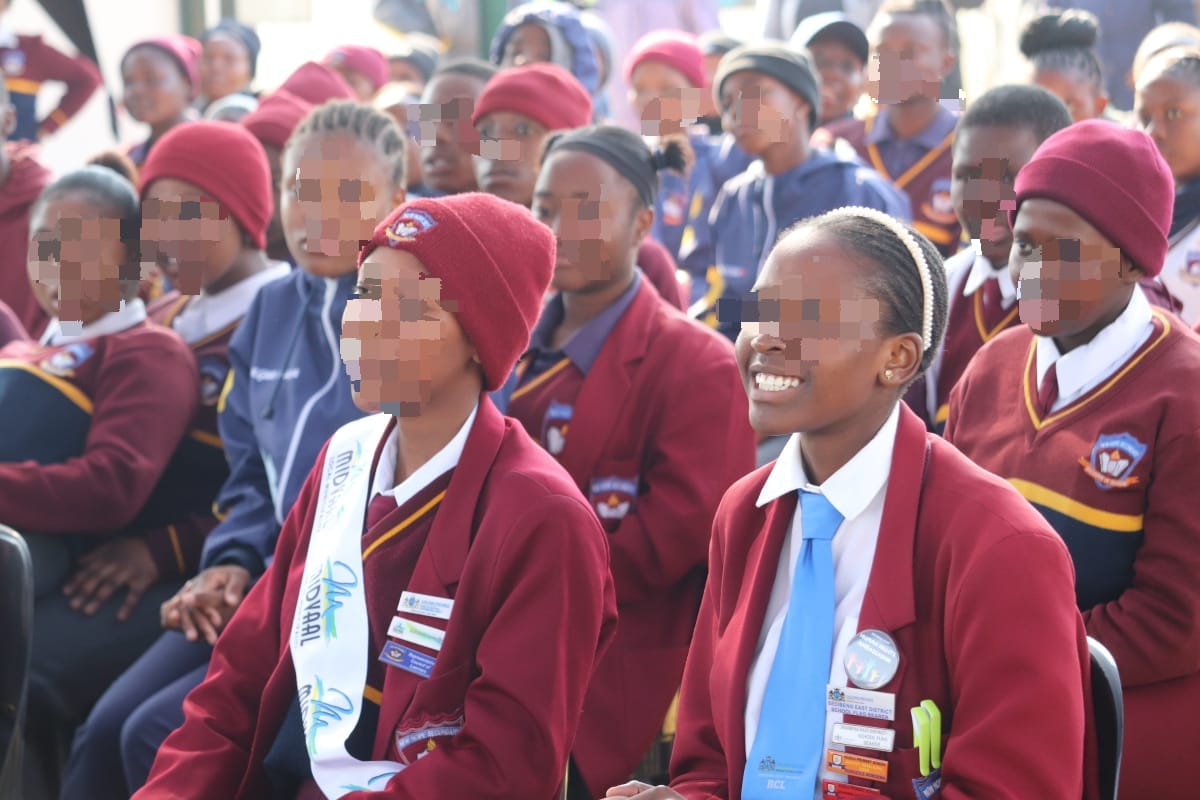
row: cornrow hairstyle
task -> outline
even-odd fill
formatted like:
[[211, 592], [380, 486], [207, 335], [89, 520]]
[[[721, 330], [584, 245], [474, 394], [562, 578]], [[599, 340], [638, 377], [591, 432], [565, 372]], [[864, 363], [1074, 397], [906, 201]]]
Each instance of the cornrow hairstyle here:
[[390, 170], [390, 179], [395, 187], [406, 186], [406, 166], [405, 137], [392, 117], [385, 113], [352, 101], [333, 100], [312, 110], [297, 126], [285, 146], [286, 151], [311, 135], [343, 133], [349, 134], [363, 144], [373, 148]]
[[1019, 45], [1021, 51], [1032, 63], [1036, 70], [1063, 73], [1074, 73], [1083, 77], [1092, 86], [1099, 90], [1104, 86], [1103, 70], [1095, 46], [1100, 30], [1099, 22], [1096, 16], [1087, 11], [1076, 9], [1064, 10], [1053, 10], [1030, 21], [1021, 33]]
[[469, 57], [462, 57], [449, 60], [440, 64], [433, 73], [430, 81], [443, 74], [456, 74], [473, 78], [486, 84], [499, 70], [497, 66], [477, 58]]
[[969, 105], [959, 122], [959, 130], [975, 127], [993, 127], [1022, 128], [1031, 131], [1039, 144], [1056, 132], [1070, 125], [1073, 120], [1066, 105], [1054, 94], [1038, 86], [1013, 84], [996, 87], [986, 92]]
[[1131, 76], [1136, 86], [1142, 71], [1151, 58], [1166, 50], [1181, 46], [1200, 47], [1200, 30], [1197, 26], [1182, 22], [1168, 22], [1155, 27], [1145, 37], [1139, 46], [1132, 63]]
[[1200, 45], [1193, 46], [1179, 46], [1166, 49], [1148, 60], [1143, 68], [1142, 77], [1168, 78], [1185, 81], [1195, 86], [1200, 86]]
[[652, 152], [642, 137], [622, 127], [614, 125], [595, 125], [570, 131], [556, 132], [546, 139], [539, 164], [543, 165], [555, 150], [572, 150], [586, 152], [608, 163], [632, 185], [638, 196], [640, 207], [652, 207], [655, 203], [659, 181], [658, 172], [665, 169], [686, 173], [692, 163], [693, 153], [685, 138], [681, 136], [663, 137], [659, 150]]
[[126, 257], [120, 266], [119, 279], [122, 285], [122, 295], [128, 298], [133, 296], [141, 280], [140, 241], [142, 216], [139, 195], [132, 182], [118, 170], [102, 164], [91, 164], [61, 177], [45, 188], [35, 202], [30, 215], [32, 219], [49, 201], [72, 195], [83, 195], [96, 206], [99, 213], [106, 217], [117, 217], [120, 227], [120, 240], [126, 251]]
[[953, 55], [958, 56], [960, 48], [960, 42], [956, 15], [946, 0], [885, 0], [876, 13], [875, 20], [885, 15], [914, 14], [928, 17], [936, 23], [942, 34], [944, 44]]
[[[779, 242], [800, 230], [811, 229], [835, 238], [852, 256], [869, 261], [875, 266], [866, 279], [866, 290], [884, 306], [879, 330], [886, 336], [914, 333], [922, 337], [924, 350], [921, 362], [913, 380], [925, 373], [941, 346], [948, 318], [948, 292], [943, 260], [938, 250], [926, 237], [909, 225], [895, 221], [909, 235], [903, 239], [888, 225], [872, 217], [848, 210], [837, 210], [803, 220], [784, 231], [779, 238]], [[906, 238], [914, 242], [926, 265], [931, 286], [931, 340], [925, 343], [922, 332], [925, 325], [925, 290], [921, 267], [914, 258]]]

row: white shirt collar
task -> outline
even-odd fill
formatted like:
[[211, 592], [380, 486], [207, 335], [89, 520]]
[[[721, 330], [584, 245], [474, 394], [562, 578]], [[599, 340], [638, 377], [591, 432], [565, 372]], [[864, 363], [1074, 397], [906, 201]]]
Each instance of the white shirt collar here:
[[882, 488], [886, 486], [890, 472], [899, 416], [898, 403], [876, 435], [855, 455], [820, 486], [810, 484], [804, 468], [801, 455], [799, 434], [793, 434], [783, 449], [761, 490], [756, 505], [761, 507], [793, 491], [809, 491], [824, 494], [846, 521], [851, 520], [863, 513]]
[[461, 428], [445, 446], [398, 485], [393, 485], [398, 455], [398, 429], [393, 426], [379, 459], [373, 480], [372, 497], [377, 494], [393, 497], [399, 507], [414, 497], [437, 478], [458, 465], [477, 414], [478, 401]]
[[228, 327], [245, 315], [257, 291], [264, 285], [289, 274], [291, 266], [282, 262], [275, 262], [269, 267], [244, 279], [216, 294], [201, 293], [191, 299], [172, 320], [171, 325], [187, 343], [192, 344]]
[[1008, 310], [1017, 299], [1017, 290], [1007, 266], [997, 269], [982, 252], [980, 241], [976, 238], [971, 245], [975, 252], [975, 257], [965, 283], [963, 293], [963, 297], [968, 297], [983, 286], [988, 279], [995, 279], [1000, 290], [1003, 309]]
[[80, 326], [78, 322], [63, 326], [58, 318], [51, 318], [40, 339], [40, 343], [46, 345], [56, 345], [73, 343], [123, 331], [143, 322], [147, 317], [145, 305], [139, 297], [131, 301], [122, 301], [120, 310], [105, 314], [93, 322]]
[[1146, 329], [1153, 324], [1151, 306], [1139, 286], [1135, 286], [1130, 301], [1124, 310], [1114, 321], [1104, 328], [1089, 342], [1061, 355], [1052, 337], [1037, 337], [1037, 380], [1038, 386], [1052, 364], [1056, 364], [1059, 405], [1073, 399], [1120, 367], [1145, 340]]

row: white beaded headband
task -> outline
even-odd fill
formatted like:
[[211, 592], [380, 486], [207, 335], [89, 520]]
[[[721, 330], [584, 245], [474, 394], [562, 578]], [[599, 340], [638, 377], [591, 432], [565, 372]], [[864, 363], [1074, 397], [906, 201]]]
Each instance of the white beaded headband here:
[[923, 291], [922, 338], [923, 352], [928, 350], [933, 344], [933, 286], [928, 263], [920, 246], [908, 228], [894, 218], [873, 208], [853, 206], [848, 206], [829, 212], [828, 216], [837, 217], [855, 216], [868, 218], [885, 226], [896, 235], [906, 247], [918, 269]]

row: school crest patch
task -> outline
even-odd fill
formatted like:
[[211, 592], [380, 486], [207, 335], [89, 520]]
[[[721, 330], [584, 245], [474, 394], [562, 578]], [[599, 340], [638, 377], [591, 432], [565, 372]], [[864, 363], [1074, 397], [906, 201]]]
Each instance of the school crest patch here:
[[590, 500], [601, 521], [614, 520], [621, 520], [632, 510], [638, 493], [639, 483], [637, 478], [613, 477], [594, 478], [591, 483]]
[[1079, 462], [1086, 474], [1094, 480], [1097, 487], [1103, 490], [1127, 488], [1139, 483], [1141, 478], [1131, 475], [1146, 453], [1148, 447], [1127, 433], [1118, 434], [1100, 434], [1089, 457], [1080, 457]]
[[228, 364], [221, 359], [215, 358], [205, 358], [200, 360], [199, 366], [200, 378], [200, 398], [203, 406], [215, 406], [219, 399], [229, 372]]
[[398, 243], [413, 241], [419, 236], [436, 227], [437, 223], [430, 214], [418, 209], [409, 209], [397, 219], [385, 232], [390, 246]]
[[0, 58], [0, 68], [6, 76], [18, 76], [23, 74], [26, 64], [26, 57], [25, 53], [19, 50], [7, 50]]
[[76, 368], [89, 359], [94, 354], [94, 348], [86, 342], [80, 342], [69, 345], [46, 358], [39, 365], [42, 370], [53, 375], [64, 377], [72, 376]]
[[1179, 273], [1181, 279], [1188, 283], [1195, 284], [1200, 284], [1200, 250], [1190, 250], [1187, 251], [1184, 265], [1180, 268]]
[[461, 708], [451, 713], [424, 717], [414, 725], [407, 725], [403, 728], [397, 728], [394, 733], [393, 741], [398, 761], [407, 766], [437, 749], [439, 739], [451, 738], [460, 732], [465, 722], [465, 718]]
[[925, 217], [938, 224], [945, 225], [953, 224], [957, 219], [951, 197], [951, 183], [949, 179], [942, 178], [934, 181], [932, 185], [929, 201], [921, 206]]
[[556, 456], [561, 453], [565, 445], [565, 440], [573, 414], [573, 406], [555, 401], [551, 401], [544, 418], [542, 436], [542, 443], [548, 452]]
[[670, 226], [678, 226], [683, 224], [685, 220], [685, 210], [686, 198], [684, 194], [680, 193], [671, 193], [664, 198], [663, 203], [663, 224]]

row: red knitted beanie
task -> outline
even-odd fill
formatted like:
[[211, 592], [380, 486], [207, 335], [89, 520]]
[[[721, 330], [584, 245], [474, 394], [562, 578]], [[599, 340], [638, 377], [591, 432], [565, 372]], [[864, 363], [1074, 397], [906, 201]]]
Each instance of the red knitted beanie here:
[[556, 242], [553, 233], [524, 207], [485, 193], [467, 193], [439, 198], [421, 198], [402, 204], [377, 227], [372, 238], [360, 251], [359, 266], [378, 246], [411, 252], [432, 276], [441, 279], [443, 301], [457, 301], [456, 318], [477, 350], [489, 392], [502, 386], [525, 350], [551, 280], [556, 257]]
[[357, 45], [343, 45], [330, 52], [323, 61], [326, 65], [333, 68], [344, 68], [356, 71], [364, 76], [376, 91], [388, 82], [389, 66], [386, 57], [376, 49]]
[[1166, 255], [1174, 201], [1174, 182], [1169, 168], [1148, 134], [1100, 120], [1089, 120], [1074, 124], [1057, 132], [1044, 141], [1028, 164], [1019, 171], [1015, 183], [1016, 199], [1014, 209], [1008, 213], [1013, 225], [1021, 204], [1030, 198], [1044, 198], [1063, 204], [1082, 217], [1114, 243], [1131, 262], [1153, 277], [1161, 272]]
[[157, 49], [165, 53], [176, 62], [191, 87], [191, 96], [194, 98], [199, 89], [198, 67], [203, 47], [197, 39], [181, 34], [170, 34], [137, 42], [128, 49], [122, 59], [122, 64], [135, 49], [148, 47]]
[[241, 119], [239, 123], [248, 130], [263, 144], [283, 149], [295, 128], [310, 113], [314, 106], [306, 101], [286, 91], [279, 90], [263, 98], [255, 110]]
[[340, 74], [324, 65], [310, 61], [297, 68], [280, 86], [277, 91], [286, 91], [315, 106], [320, 105], [330, 100], [339, 99], [355, 99], [355, 94]]
[[175, 126], [156, 143], [140, 172], [140, 191], [143, 195], [153, 182], [162, 178], [173, 178], [193, 185], [210, 195], [234, 218], [256, 247], [264, 248], [266, 230], [273, 211], [274, 203], [269, 164], [262, 146], [249, 131], [237, 124], [211, 121], [197, 121]]
[[484, 116], [497, 111], [507, 111], [521, 114], [533, 120], [550, 131], [582, 127], [591, 123], [593, 110], [591, 97], [575, 77], [562, 67], [549, 63], [538, 63], [501, 70], [490, 79], [475, 104], [472, 121], [476, 125]]
[[627, 84], [631, 83], [632, 73], [637, 66], [646, 61], [656, 61], [664, 64], [683, 74], [695, 88], [706, 88], [709, 84], [704, 55], [697, 38], [692, 34], [675, 30], [664, 30], [648, 33], [635, 43], [625, 62], [625, 79]]

